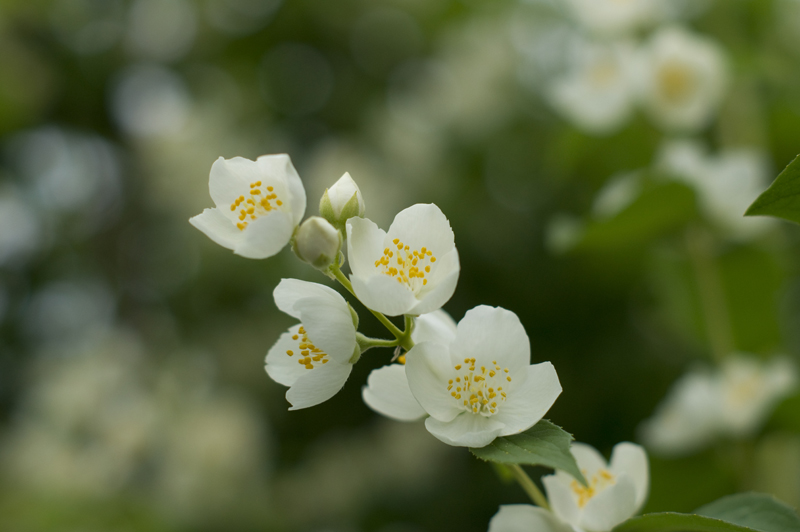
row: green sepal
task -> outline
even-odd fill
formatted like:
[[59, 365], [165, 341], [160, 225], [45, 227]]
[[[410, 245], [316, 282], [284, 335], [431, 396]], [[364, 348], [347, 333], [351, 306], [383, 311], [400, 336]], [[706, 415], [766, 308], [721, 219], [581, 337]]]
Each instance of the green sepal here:
[[348, 302], [348, 308], [350, 312], [353, 324], [355, 329], [357, 330], [359, 325], [359, 317], [357, 313]]

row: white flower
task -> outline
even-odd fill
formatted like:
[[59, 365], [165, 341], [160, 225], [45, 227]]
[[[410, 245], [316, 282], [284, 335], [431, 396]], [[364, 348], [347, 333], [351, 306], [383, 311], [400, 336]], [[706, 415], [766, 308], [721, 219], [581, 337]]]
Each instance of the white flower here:
[[700, 142], [682, 140], [666, 142], [662, 147], [656, 164], [661, 170], [695, 189], [701, 209], [713, 223], [735, 238], [753, 238], [776, 226], [774, 220], [762, 217], [756, 218], [742, 216], [749, 205], [764, 189], [768, 183], [769, 165], [765, 154], [753, 149], [731, 149], [723, 151], [716, 155], [710, 155]]
[[411, 392], [430, 417], [426, 421], [426, 428], [436, 437], [449, 445], [477, 447], [485, 446], [497, 437], [515, 434], [528, 429], [541, 419], [562, 391], [554, 367], [548, 362], [531, 365], [529, 339], [516, 315], [507, 309], [479, 306], [467, 312], [458, 325], [453, 340], [449, 343], [427, 341], [417, 344], [407, 353], [406, 372]]
[[387, 233], [380, 229], [369, 219], [351, 218], [347, 223], [348, 256], [352, 273], [350, 278], [356, 295], [363, 304], [369, 308], [391, 316], [407, 314], [420, 315], [439, 309], [452, 295], [455, 290], [460, 270], [459, 258], [454, 242], [454, 235], [447, 219], [438, 207], [432, 204], [417, 204], [398, 213]]
[[[362, 396], [365, 403], [373, 410], [387, 417], [400, 421], [415, 421], [427, 415], [414, 397], [408, 384], [404, 365], [406, 356], [402, 355], [399, 363], [390, 364], [372, 371], [368, 378], [367, 385], [362, 388]], [[417, 317], [411, 339], [416, 343], [430, 341], [448, 344], [455, 340], [456, 322], [442, 309]]]
[[715, 380], [709, 372], [693, 371], [686, 374], [676, 381], [668, 394], [657, 408], [654, 415], [642, 423], [639, 430], [641, 440], [647, 447], [658, 454], [674, 456], [688, 454], [705, 447], [717, 437], [719, 420], [719, 394]]
[[722, 50], [715, 42], [678, 27], [668, 27], [658, 31], [641, 51], [637, 67], [637, 83], [641, 102], [652, 118], [660, 126], [669, 130], [694, 131], [701, 129], [710, 122], [721, 101], [727, 81], [725, 58]]
[[634, 30], [646, 24], [657, 20], [664, 14], [658, 0], [564, 0], [577, 20], [587, 29], [596, 33], [606, 35], [616, 35]]
[[581, 37], [575, 37], [568, 43], [567, 68], [563, 75], [554, 79], [545, 89], [545, 94], [552, 105], [578, 128], [590, 133], [602, 134], [611, 132], [624, 124], [632, 114], [635, 101], [635, 88], [630, 68], [635, 56], [632, 44], [621, 42], [610, 43], [590, 42]]
[[334, 185], [327, 189], [321, 198], [319, 210], [322, 217], [326, 219], [333, 225], [338, 228], [343, 228], [347, 220], [352, 217], [364, 217], [365, 213], [365, 203], [359, 188], [347, 171]]
[[723, 426], [723, 432], [735, 437], [742, 437], [752, 434], [762, 426], [769, 414], [778, 402], [794, 392], [797, 387], [797, 370], [795, 364], [787, 357], [775, 357], [771, 361], [763, 363], [752, 357], [736, 354], [728, 357], [724, 360], [721, 370], [721, 422]]
[[292, 327], [282, 335], [266, 356], [265, 368], [270, 377], [277, 382], [290, 387], [285, 396], [292, 405], [291, 410], [310, 407], [323, 402], [335, 395], [343, 386], [352, 369], [351, 359], [358, 350], [356, 339], [356, 328], [347, 302], [335, 290], [319, 284], [292, 279], [283, 279], [274, 291], [275, 302], [280, 310], [300, 320], [301, 324]]
[[209, 182], [210, 194], [216, 206], [190, 219], [191, 223], [217, 243], [244, 257], [258, 259], [275, 255], [289, 242], [305, 211], [306, 197], [302, 183], [288, 156], [284, 154], [261, 156], [255, 161], [237, 157], [226, 160], [221, 157], [212, 165]]
[[551, 512], [542, 508], [530, 505], [519, 504], [515, 505], [501, 505], [498, 513], [494, 515], [489, 524], [488, 532], [575, 532], [572, 527], [562, 522]]
[[701, 369], [688, 372], [675, 383], [652, 417], [644, 422], [640, 428], [642, 439], [647, 446], [664, 455], [680, 455], [695, 451], [721, 437], [741, 438], [755, 433], [763, 424], [777, 403], [795, 391], [797, 387], [797, 368], [789, 358], [775, 357], [771, 361], [763, 363], [752, 357], [741, 354], [733, 354], [724, 359], [720, 369], [715, 372]]
[[336, 260], [342, 244], [341, 233], [325, 219], [316, 215], [305, 220], [299, 227], [295, 238], [297, 253], [301, 259], [319, 269], [325, 269]]
[[4, 186], [0, 191], [0, 267], [9, 263], [26, 258], [34, 253], [41, 244], [42, 236], [42, 230], [41, 211], [23, 199], [20, 193], [12, 187]]
[[579, 468], [590, 485], [585, 486], [563, 471], [542, 478], [552, 511], [559, 519], [575, 528], [592, 532], [606, 532], [635, 514], [645, 502], [649, 487], [649, 476], [647, 455], [642, 447], [624, 441], [615, 446], [609, 463], [592, 447], [586, 444], [574, 443], [571, 449]]

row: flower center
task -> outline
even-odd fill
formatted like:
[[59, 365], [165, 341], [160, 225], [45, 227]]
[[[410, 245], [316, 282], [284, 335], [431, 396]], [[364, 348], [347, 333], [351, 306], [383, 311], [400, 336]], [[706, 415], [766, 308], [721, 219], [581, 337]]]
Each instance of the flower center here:
[[409, 246], [405, 244], [396, 238], [392, 241], [396, 249], [396, 259], [395, 250], [390, 247], [385, 248], [382, 257], [375, 261], [375, 267], [382, 273], [396, 279], [400, 283], [405, 285], [415, 293], [427, 284], [426, 274], [431, 272], [431, 264], [436, 262], [436, 257], [424, 246], [418, 250], [410, 250]]
[[[576, 480], [573, 480], [570, 487], [577, 498], [577, 503], [580, 508], [584, 507], [590, 499], [608, 487], [616, 483], [616, 477], [605, 469], [600, 469], [589, 479], [589, 485], [585, 486]], [[582, 471], [585, 477], [586, 472]]]
[[508, 397], [503, 389], [503, 385], [513, 380], [508, 374], [508, 368], [501, 368], [496, 361], [492, 362], [493, 368], [488, 369], [484, 366], [476, 369], [476, 358], [464, 358], [464, 364], [455, 364], [456, 376], [448, 381], [447, 389], [452, 397], [467, 411], [485, 416], [490, 416], [496, 413], [498, 409], [498, 403], [504, 402]]
[[248, 219], [251, 221], [272, 211], [283, 205], [283, 202], [279, 199], [272, 186], [267, 186], [264, 193], [261, 188], [262, 184], [261, 180], [251, 184], [248, 197], [241, 195], [230, 205], [230, 210], [234, 212], [239, 208], [239, 221], [236, 225], [242, 232], [248, 225]]
[[694, 75], [686, 66], [678, 62], [670, 61], [663, 65], [658, 72], [658, 81], [665, 98], [671, 102], [676, 103], [686, 99], [690, 95], [694, 79]]
[[[316, 347], [309, 339], [304, 328], [301, 326], [298, 331], [298, 334], [293, 335], [292, 339], [298, 342], [298, 349], [301, 357], [297, 361], [307, 369], [314, 369], [315, 365], [325, 364], [329, 361], [328, 354]], [[293, 350], [287, 350], [286, 353], [289, 357], [293, 357], [295, 353]]]

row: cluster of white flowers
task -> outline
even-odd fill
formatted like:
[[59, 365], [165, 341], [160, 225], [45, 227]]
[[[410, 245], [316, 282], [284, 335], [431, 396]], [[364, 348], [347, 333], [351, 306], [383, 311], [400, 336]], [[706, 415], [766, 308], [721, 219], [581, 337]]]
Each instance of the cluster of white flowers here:
[[[393, 419], [414, 420], [426, 417], [425, 426], [436, 438], [455, 446], [483, 447], [496, 438], [525, 431], [542, 419], [562, 390], [554, 368], [549, 362], [530, 365], [530, 342], [516, 314], [503, 308], [474, 307], [457, 326], [441, 309], [454, 293], [461, 269], [454, 235], [447, 218], [435, 204], [417, 204], [398, 213], [387, 232], [364, 217], [365, 205], [359, 189], [348, 173], [322, 195], [320, 215], [300, 223], [305, 213], [306, 197], [302, 182], [287, 155], [267, 155], [253, 161], [241, 158], [216, 160], [211, 169], [209, 187], [215, 205], [189, 221], [219, 244], [247, 258], [272, 257], [290, 242], [300, 258], [339, 281], [395, 334], [395, 340], [374, 340], [358, 333], [358, 315], [334, 289], [315, 283], [286, 278], [275, 288], [274, 297], [278, 309], [301, 321], [284, 333], [266, 355], [265, 368], [272, 380], [289, 387], [286, 396], [293, 410], [313, 406], [330, 399], [343, 387], [363, 351], [380, 345], [405, 349], [403, 356], [372, 373], [364, 390], [364, 400], [371, 408]], [[401, 332], [386, 316], [405, 316], [406, 330]], [[349, 279], [342, 273], [344, 239], [351, 272]]]
[[542, 479], [550, 502], [551, 510], [527, 505], [503, 505], [490, 523], [489, 532], [515, 532], [525, 530], [535, 530], [539, 532], [607, 532], [635, 514], [645, 502], [649, 488], [649, 472], [647, 456], [643, 448], [632, 443], [624, 442], [614, 446], [610, 463], [590, 445], [575, 443], [570, 450], [589, 485], [584, 485], [565, 472], [559, 471]]
[[[301, 224], [307, 202], [302, 184], [287, 155], [271, 155], [252, 161], [240, 158], [215, 161], [210, 174], [210, 193], [217, 206], [189, 220], [213, 240], [247, 258], [272, 257], [289, 243], [300, 258], [339, 282], [396, 337], [388, 340], [367, 337], [358, 332], [359, 315], [337, 291], [321, 284], [284, 278], [273, 291], [277, 307], [300, 322], [281, 335], [266, 356], [265, 370], [273, 380], [290, 388], [285, 395], [293, 410], [310, 407], [332, 398], [343, 387], [363, 353], [374, 347], [395, 347], [395, 354], [388, 364], [372, 371], [362, 391], [364, 402], [375, 411], [396, 421], [423, 421], [429, 433], [450, 446], [483, 448], [499, 437], [510, 437], [528, 430], [541, 420], [563, 390], [551, 362], [531, 364], [530, 341], [519, 318], [509, 310], [481, 305], [469, 310], [458, 324], [441, 308], [454, 293], [460, 272], [459, 258], [449, 221], [436, 205], [417, 204], [398, 213], [387, 232], [364, 217], [365, 205], [359, 189], [348, 173], [322, 195], [319, 217], [311, 217]], [[609, 465], [592, 447], [576, 443], [570, 450], [587, 481], [585, 485], [561, 470], [543, 480], [553, 509], [503, 507], [490, 526], [493, 531], [538, 524], [556, 530], [580, 529], [590, 532], [606, 532], [635, 513], [642, 505], [648, 489], [648, 461], [642, 447], [624, 442], [616, 447]], [[405, 330], [400, 329], [385, 316], [404, 316]], [[350, 267], [349, 279], [342, 271], [345, 247]]]
[[[565, 30], [563, 62], [558, 73], [543, 86], [544, 95], [554, 108], [582, 130], [594, 134], [609, 134], [628, 122], [638, 105], [657, 126], [669, 132], [698, 132], [711, 122], [724, 95], [728, 77], [726, 59], [721, 47], [712, 40], [691, 31], [673, 20], [676, 14], [665, 8], [667, 3], [652, 0], [618, 1], [563, 0], [579, 27]], [[663, 23], [641, 43], [637, 41], [635, 30], [657, 23]]]
[[797, 369], [792, 361], [785, 357], [776, 357], [767, 362], [761, 362], [754, 357], [742, 354], [733, 354], [723, 360], [721, 367], [715, 371], [700, 369], [691, 371], [680, 378], [656, 410], [655, 414], [640, 426], [642, 439], [649, 448], [663, 455], [680, 455], [694, 452], [722, 437], [740, 438], [752, 435], [761, 428], [776, 404], [796, 391], [798, 378]]

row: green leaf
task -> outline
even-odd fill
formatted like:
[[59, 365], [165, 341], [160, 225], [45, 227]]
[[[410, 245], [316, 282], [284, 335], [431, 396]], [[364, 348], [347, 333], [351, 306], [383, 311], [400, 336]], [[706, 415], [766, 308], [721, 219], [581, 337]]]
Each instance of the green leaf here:
[[728, 496], [706, 505], [696, 510], [696, 514], [719, 519], [738, 525], [765, 532], [800, 532], [800, 518], [792, 508], [770, 495], [758, 493], [742, 493]]
[[612, 532], [787, 532], [800, 532], [800, 517], [788, 506], [769, 495], [754, 493], [747, 493], [727, 496], [696, 510], [696, 514], [664, 513], [654, 513], [632, 518], [614, 528]]
[[785, 219], [800, 224], [800, 156], [798, 156], [786, 167], [767, 190], [760, 195], [746, 211], [745, 216], [767, 215]]
[[508, 464], [538, 465], [563, 470], [585, 484], [585, 480], [579, 469], [575, 460], [570, 451], [570, 443], [574, 439], [572, 435], [549, 421], [543, 419], [526, 431], [518, 434], [496, 438], [493, 442], [483, 448], [470, 448], [471, 452], [477, 457], [483, 460]]
[[722, 520], [697, 515], [667, 512], [663, 513], [654, 513], [632, 518], [614, 528], [612, 532], [753, 532], [753, 529], [733, 524]]

